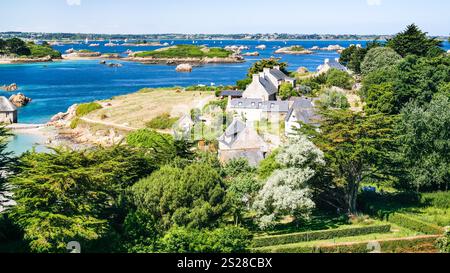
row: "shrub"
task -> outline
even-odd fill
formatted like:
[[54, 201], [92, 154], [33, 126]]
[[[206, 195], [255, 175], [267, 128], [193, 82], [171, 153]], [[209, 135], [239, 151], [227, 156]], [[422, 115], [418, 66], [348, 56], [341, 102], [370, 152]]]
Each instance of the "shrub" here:
[[76, 110], [76, 115], [77, 117], [81, 117], [86, 115], [96, 110], [101, 109], [102, 109], [102, 106], [99, 104], [95, 102], [90, 102], [92, 103], [79, 104]]
[[352, 87], [352, 79], [350, 75], [346, 72], [335, 69], [332, 69], [327, 72], [326, 77], [326, 84], [329, 86], [334, 86], [339, 87], [345, 89], [351, 89]]
[[335, 90], [329, 89], [327, 89], [320, 97], [319, 105], [324, 108], [346, 109], [350, 108], [350, 104], [348, 101], [346, 95], [341, 92]]
[[376, 47], [370, 50], [369, 50], [361, 64], [361, 71], [364, 76], [376, 70], [382, 69], [396, 64], [403, 58], [392, 49], [387, 47]]
[[[255, 252], [264, 253], [367, 253], [371, 251], [368, 247], [369, 242], [363, 242], [351, 244], [345, 243], [326, 246], [317, 246], [319, 247], [311, 246], [285, 245], [281, 245], [261, 248], [252, 250]], [[405, 238], [381, 240], [377, 241], [380, 243], [382, 253], [401, 253], [414, 252], [414, 250], [424, 250], [422, 249], [431, 250], [435, 250], [433, 246], [436, 241], [436, 237], [432, 236], [427, 237]]]
[[231, 226], [210, 230], [203, 230], [189, 229], [177, 227], [171, 229], [164, 237], [161, 241], [162, 249], [163, 252], [172, 253], [241, 253], [248, 252], [248, 246], [250, 245], [252, 236], [250, 232], [243, 228]]
[[418, 219], [416, 219], [412, 216], [401, 213], [395, 213], [388, 216], [388, 221], [390, 222], [406, 228], [426, 234], [433, 235], [438, 234], [442, 234], [444, 230], [440, 227], [436, 225], [424, 222]]
[[165, 113], [157, 117], [146, 123], [146, 127], [153, 129], [160, 129], [162, 130], [171, 128], [178, 120], [178, 118], [172, 118], [169, 113]]
[[376, 225], [372, 226], [347, 228], [328, 230], [315, 231], [309, 232], [295, 233], [283, 235], [270, 236], [255, 238], [254, 241], [254, 247], [260, 247], [278, 245], [300, 243], [298, 242], [303, 242], [319, 240], [324, 240], [342, 237], [356, 236], [377, 233], [385, 233], [390, 232], [391, 225]]
[[80, 119], [77, 117], [73, 119], [70, 124], [70, 128], [73, 129], [77, 128], [80, 123]]
[[434, 207], [442, 209], [446, 209], [450, 208], [450, 192], [436, 192], [438, 193], [434, 193], [424, 194], [422, 197], [422, 203], [433, 206]]

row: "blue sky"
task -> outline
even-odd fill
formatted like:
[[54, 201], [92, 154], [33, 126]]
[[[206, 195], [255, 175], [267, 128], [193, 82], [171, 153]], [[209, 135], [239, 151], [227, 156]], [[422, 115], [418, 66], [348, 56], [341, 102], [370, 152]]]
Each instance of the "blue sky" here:
[[89, 33], [271, 33], [312, 33], [393, 34], [403, 29], [406, 25], [414, 22], [432, 35], [448, 35], [450, 31], [450, 1], [444, 0], [279, 0], [273, 0], [38, 0], [0, 0], [0, 31], [74, 32]]

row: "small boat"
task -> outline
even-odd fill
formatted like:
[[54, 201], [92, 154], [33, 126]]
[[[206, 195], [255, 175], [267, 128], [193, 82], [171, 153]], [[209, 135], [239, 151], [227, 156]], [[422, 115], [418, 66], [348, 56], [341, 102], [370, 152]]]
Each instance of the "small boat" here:
[[89, 47], [96, 47], [100, 46], [100, 44], [90, 44]]

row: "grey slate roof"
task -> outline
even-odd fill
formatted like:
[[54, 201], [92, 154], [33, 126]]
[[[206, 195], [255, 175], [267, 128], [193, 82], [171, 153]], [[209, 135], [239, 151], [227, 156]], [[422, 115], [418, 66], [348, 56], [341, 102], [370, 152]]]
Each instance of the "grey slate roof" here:
[[220, 93], [220, 96], [225, 97], [230, 97], [228, 96], [235, 97], [242, 97], [242, 93], [244, 92], [240, 91], [230, 90], [225, 90]]
[[242, 122], [242, 121], [238, 119], [234, 119], [232, 122], [225, 131], [225, 136], [231, 136], [237, 134], [241, 132], [246, 128], [246, 124]]
[[263, 86], [266, 92], [270, 95], [276, 94], [278, 91], [278, 90], [271, 82], [266, 79], [262, 77], [259, 77], [259, 80], [260, 82]]
[[2, 96], [0, 96], [0, 112], [13, 112], [17, 110], [17, 109], [6, 97]]
[[270, 73], [278, 80], [293, 80], [293, 79], [286, 75], [281, 71], [277, 69], [270, 69]]
[[283, 112], [287, 113], [289, 110], [289, 102], [285, 101], [264, 101], [261, 99], [255, 99], [246, 98], [242, 99], [235, 99], [231, 100], [230, 104], [230, 108], [233, 109], [256, 109], [256, 110], [260, 109], [265, 112]]
[[286, 121], [288, 121], [294, 113], [297, 120], [298, 121], [300, 121], [306, 124], [314, 125], [318, 125], [317, 121], [318, 123], [319, 116], [317, 113], [312, 99], [304, 98], [306, 97], [302, 97], [297, 99], [296, 99], [287, 116], [286, 117]]
[[[348, 70], [344, 65], [340, 64], [338, 60], [334, 59], [327, 59], [324, 64], [319, 66], [317, 70], [321, 70], [323, 66], [327, 64], [329, 65], [331, 69], [337, 69], [343, 71], [348, 71]], [[327, 61], [329, 62], [326, 62]]]

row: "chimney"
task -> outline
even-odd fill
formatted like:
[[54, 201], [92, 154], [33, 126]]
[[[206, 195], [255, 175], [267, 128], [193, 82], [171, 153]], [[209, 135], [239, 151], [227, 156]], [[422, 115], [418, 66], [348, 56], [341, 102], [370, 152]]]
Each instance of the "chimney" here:
[[264, 68], [263, 71], [264, 74], [269, 74], [270, 72], [270, 68]]
[[326, 59], [325, 60], [325, 64], [329, 64], [330, 60], [328, 58]]
[[258, 74], [253, 74], [253, 80], [254, 82], [259, 81], [260, 75]]
[[280, 66], [274, 66], [273, 69], [278, 70], [280, 70]]
[[335, 58], [335, 61], [339, 63], [339, 58]]
[[259, 77], [264, 79], [265, 77], [265, 73], [264, 72], [260, 72], [259, 75]]

